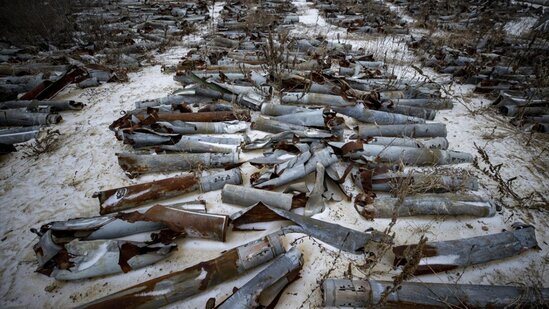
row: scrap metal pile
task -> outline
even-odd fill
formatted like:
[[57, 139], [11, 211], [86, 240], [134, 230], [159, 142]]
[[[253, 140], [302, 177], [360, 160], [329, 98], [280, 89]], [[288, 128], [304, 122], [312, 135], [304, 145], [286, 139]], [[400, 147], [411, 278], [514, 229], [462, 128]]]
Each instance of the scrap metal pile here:
[[[287, 31], [298, 19], [295, 7], [288, 0], [272, 0], [256, 3], [233, 1], [225, 3], [215, 32], [204, 40], [208, 43], [190, 51], [178, 66], [175, 78], [184, 88], [163, 98], [135, 103], [134, 108], [109, 126], [119, 140], [134, 150], [117, 154], [120, 167], [131, 177], [149, 174], [184, 173], [149, 182], [97, 192], [100, 216], [51, 222], [35, 230], [40, 239], [34, 248], [40, 265], [38, 271], [59, 280], [72, 280], [126, 272], [156, 263], [170, 255], [182, 239], [199, 238], [224, 242], [228, 234], [256, 229], [260, 222], [287, 221], [287, 225], [261, 238], [224, 252], [216, 258], [132, 286], [81, 306], [85, 308], [111, 308], [116, 306], [154, 308], [186, 299], [269, 262], [266, 268], [220, 303], [215, 308], [249, 308], [274, 306], [287, 285], [299, 279], [304, 260], [298, 247], [284, 248], [282, 238], [289, 233], [303, 233], [333, 248], [353, 254], [364, 254], [371, 242], [393, 244], [390, 235], [371, 229], [361, 231], [310, 217], [323, 211], [332, 201], [353, 200], [358, 213], [368, 220], [398, 216], [437, 215], [483, 217], [496, 215], [496, 204], [470, 193], [478, 188], [477, 178], [450, 168], [444, 173], [434, 166], [470, 163], [474, 159], [471, 154], [450, 149], [445, 124], [432, 122], [438, 110], [452, 108], [452, 101], [443, 97], [438, 85], [427, 81], [398, 79], [387, 71], [384, 63], [349, 46], [317, 38], [289, 36]], [[491, 235], [424, 244], [416, 275], [443, 271], [515, 256], [538, 246], [533, 227], [517, 224], [514, 230]], [[435, 284], [428, 291], [440, 291], [439, 298], [430, 297], [423, 287], [404, 282], [404, 288], [389, 295], [388, 302], [424, 305], [462, 305], [463, 298], [474, 306], [508, 305], [521, 290], [517, 287], [447, 285]], [[326, 279], [323, 284], [325, 306], [366, 306], [377, 303], [387, 283], [372, 280], [353, 282], [342, 279]], [[242, 210], [229, 215], [208, 213], [207, 202], [199, 200], [175, 204], [156, 204], [169, 198], [218, 190], [224, 203], [243, 206]], [[416, 245], [393, 246], [396, 266], [406, 265], [409, 251]], [[248, 179], [243, 179], [241, 168], [249, 163], [258, 169]], [[389, 196], [405, 187], [415, 193], [406, 197]], [[142, 241], [119, 240], [125, 236], [141, 234]], [[538, 295], [527, 295], [525, 302], [533, 302]], [[543, 300], [549, 291], [543, 289]]]
[[400, 34], [407, 34], [408, 30], [406, 21], [399, 18], [397, 14], [388, 7], [385, 3], [371, 0], [353, 0], [337, 1], [326, 0], [322, 1], [315, 1], [315, 7], [321, 11], [327, 22], [340, 27], [346, 28], [349, 33], [377, 33]]
[[493, 99], [493, 104], [502, 115], [512, 117], [511, 122], [528, 130], [548, 133], [549, 129], [548, 77], [547, 68], [549, 64], [549, 22], [543, 6], [532, 6], [527, 3], [506, 1], [485, 2], [476, 0], [447, 3], [436, 1], [424, 1], [408, 0], [395, 2], [405, 7], [417, 19], [419, 24], [429, 29], [435, 29], [439, 35], [431, 36], [412, 37], [408, 43], [410, 47], [416, 49], [423, 58], [423, 65], [434, 68], [441, 73], [452, 74], [455, 79], [464, 83], [476, 85], [474, 92], [486, 94]]
[[126, 72], [139, 68], [142, 61], [146, 60], [147, 52], [166, 47], [192, 31], [197, 23], [210, 19], [209, 10], [205, 1], [178, 3], [151, 1], [146, 5], [135, 1], [119, 2], [113, 5], [106, 1], [98, 1], [94, 6], [78, 8], [72, 17], [76, 29], [72, 35], [72, 41], [61, 46], [48, 45], [45, 49], [30, 45], [14, 46], [8, 42], [0, 42], [0, 127], [18, 127], [0, 130], [0, 153], [8, 153], [16, 150], [14, 145], [35, 138], [40, 126], [45, 126], [59, 123], [63, 118], [57, 113], [61, 111], [81, 110], [85, 105], [81, 102], [53, 100], [55, 96], [68, 85], [75, 84], [80, 88], [96, 87], [103, 83], [127, 80]]

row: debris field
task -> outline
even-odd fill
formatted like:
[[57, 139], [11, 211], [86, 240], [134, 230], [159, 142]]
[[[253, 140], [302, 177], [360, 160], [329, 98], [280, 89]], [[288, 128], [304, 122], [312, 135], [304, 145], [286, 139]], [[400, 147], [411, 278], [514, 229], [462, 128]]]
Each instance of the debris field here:
[[0, 42], [0, 132], [1, 268], [0, 306], [35, 308], [288, 308], [425, 306], [430, 307], [544, 307], [549, 305], [547, 214], [549, 203], [549, 1], [326, 0], [204, 1], [76, 0], [67, 6], [60, 0], [51, 11], [41, 5], [43, 18], [59, 17], [45, 34], [40, 23], [31, 21], [32, 11], [10, 3], [0, 19], [7, 24]]

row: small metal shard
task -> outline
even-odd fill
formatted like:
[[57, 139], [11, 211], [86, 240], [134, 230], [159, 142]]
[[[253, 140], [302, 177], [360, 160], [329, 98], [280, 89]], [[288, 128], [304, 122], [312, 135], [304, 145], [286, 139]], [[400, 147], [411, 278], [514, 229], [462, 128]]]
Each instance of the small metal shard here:
[[325, 207], [324, 199], [323, 195], [325, 191], [324, 180], [325, 168], [319, 161], [316, 166], [316, 178], [315, 182], [314, 187], [310, 194], [304, 209], [304, 215], [309, 217], [315, 214], [323, 212]]

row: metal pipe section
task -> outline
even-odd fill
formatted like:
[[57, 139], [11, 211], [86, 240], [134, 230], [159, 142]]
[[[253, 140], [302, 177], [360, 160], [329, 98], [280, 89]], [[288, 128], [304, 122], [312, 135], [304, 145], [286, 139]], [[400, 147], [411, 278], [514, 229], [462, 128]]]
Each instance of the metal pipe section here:
[[413, 137], [417, 138], [422, 137], [446, 137], [447, 135], [446, 125], [441, 123], [433, 123], [431, 124], [419, 124], [397, 125], [385, 125], [381, 126], [365, 125], [359, 126], [359, 134], [360, 138], [365, 138], [378, 136], [393, 137]]
[[279, 235], [270, 235], [224, 252], [221, 256], [195, 265], [180, 271], [175, 272], [143, 282], [94, 301], [76, 308], [111, 308], [126, 307], [155, 309], [185, 299], [244, 273], [260, 265], [267, 263], [285, 251]]
[[403, 282], [398, 290], [389, 294], [385, 304], [379, 304], [386, 290], [393, 288], [394, 283], [390, 281], [335, 279], [326, 279], [322, 285], [324, 306], [341, 306], [357, 308], [370, 307], [378, 305], [407, 308], [457, 307], [476, 308], [504, 308], [512, 306], [526, 307], [539, 305], [546, 306], [549, 302], [549, 289], [543, 288], [538, 295], [535, 288], [508, 286], [433, 283], [417, 282]]

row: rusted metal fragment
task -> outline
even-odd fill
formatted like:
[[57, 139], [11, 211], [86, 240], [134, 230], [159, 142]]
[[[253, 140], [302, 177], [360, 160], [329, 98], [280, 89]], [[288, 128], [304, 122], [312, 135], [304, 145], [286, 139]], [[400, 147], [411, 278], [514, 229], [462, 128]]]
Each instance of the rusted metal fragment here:
[[76, 67], [68, 70], [62, 77], [57, 80], [53, 82], [49, 81], [45, 81], [24, 95], [19, 99], [24, 100], [44, 100], [49, 99], [53, 97], [68, 85], [71, 83], [76, 83], [84, 79], [87, 75], [87, 71], [82, 68]]
[[427, 124], [419, 124], [397, 125], [386, 125], [380, 126], [364, 125], [359, 126], [359, 137], [366, 139], [369, 137], [381, 136], [390, 137], [417, 137], [415, 138], [424, 137], [446, 137], [447, 135], [446, 125], [439, 123], [431, 123]]
[[395, 284], [391, 281], [334, 279], [326, 279], [322, 285], [324, 306], [341, 306], [357, 308], [369, 308], [378, 306], [394, 308], [444, 308], [448, 307], [457, 308], [505, 308], [517, 306], [522, 307], [548, 306], [549, 302], [549, 289], [545, 288], [538, 290], [533, 287], [486, 285], [456, 284], [415, 282], [403, 282], [397, 291], [389, 293], [385, 304], [379, 304], [387, 290], [391, 289]]
[[59, 123], [62, 119], [61, 115], [44, 112], [37, 112], [39, 113], [27, 112], [26, 110], [16, 109], [9, 109], [7, 110], [0, 110], [0, 126], [29, 126], [46, 125], [55, 124]]
[[[454, 269], [471, 265], [480, 264], [495, 260], [502, 259], [518, 255], [529, 249], [538, 248], [534, 227], [517, 223], [513, 224], [514, 230], [500, 233], [463, 239], [426, 243], [422, 251], [422, 257], [414, 274], [415, 275], [429, 274]], [[417, 245], [405, 245], [392, 248], [395, 255], [394, 262], [395, 266], [406, 264], [405, 252], [414, 249]]]
[[462, 193], [458, 194], [453, 193], [447, 194], [423, 194], [403, 197], [405, 199], [393, 198], [377, 198], [373, 204], [365, 206], [362, 212], [363, 216], [370, 218], [391, 218], [395, 211], [398, 217], [430, 215], [443, 215], [458, 216], [463, 215], [479, 217], [490, 217], [495, 215], [496, 211], [496, 205], [494, 201], [484, 199], [474, 195]]
[[292, 247], [284, 254], [278, 257], [268, 266], [218, 306], [217, 309], [225, 309], [240, 308], [244, 309], [261, 308], [273, 308], [276, 303], [277, 297], [288, 285], [299, 278], [299, 274], [303, 265], [303, 258], [301, 253], [296, 247]]
[[[218, 122], [238, 120], [245, 121], [250, 121], [250, 111], [218, 111], [216, 112], [208, 112], [186, 113], [160, 113], [151, 116], [154, 122], [159, 121], [169, 121], [167, 122], [176, 121], [199, 122]], [[146, 117], [142, 116], [138, 116], [139, 120], [145, 121]]]
[[98, 197], [100, 204], [100, 212], [102, 215], [140, 206], [148, 202], [166, 199], [190, 192], [198, 191], [205, 192], [222, 189], [225, 184], [242, 184], [242, 178], [239, 168], [235, 168], [230, 170], [200, 177], [193, 175], [181, 176], [145, 183], [103, 191], [94, 193], [93, 197]]
[[359, 150], [344, 155], [354, 161], [369, 161], [378, 162], [397, 163], [401, 162], [407, 165], [414, 165], [418, 166], [429, 165], [441, 165], [465, 163], [473, 161], [473, 156], [468, 153], [449, 150], [422, 148], [403, 147], [397, 146], [373, 145], [366, 144]]
[[294, 195], [285, 193], [274, 192], [265, 190], [244, 187], [239, 185], [226, 184], [223, 188], [221, 195], [223, 203], [234, 204], [249, 207], [261, 202], [267, 205], [283, 209], [290, 210], [294, 202]]
[[253, 183], [253, 186], [259, 188], [274, 188], [291, 182], [301, 178], [313, 172], [316, 168], [317, 163], [319, 163], [325, 167], [326, 167], [338, 161], [338, 157], [334, 154], [332, 149], [330, 147], [316, 150], [312, 156], [305, 162], [300, 159], [306, 155], [310, 155], [307, 151], [296, 158], [297, 163], [283, 170], [284, 171], [275, 178], [258, 183]]
[[[154, 263], [167, 257], [171, 252], [178, 247], [174, 244], [150, 243], [135, 242], [122, 240], [101, 240], [81, 241], [76, 239], [58, 247], [58, 251], [48, 259], [42, 255], [44, 249], [39, 245], [34, 249], [42, 265], [36, 271], [60, 280], [74, 280], [123, 272], [127, 272], [131, 270], [141, 268]], [[52, 234], [44, 234], [47, 236]]]
[[220, 241], [225, 241], [226, 231], [228, 223], [227, 215], [199, 213], [160, 205], [155, 205], [144, 212], [120, 213], [115, 217], [130, 222], [136, 222], [140, 221], [160, 223], [166, 226], [171, 230], [175, 232], [181, 233], [188, 237], [210, 239]]
[[309, 217], [315, 214], [323, 212], [325, 207], [324, 199], [323, 195], [325, 191], [324, 181], [325, 167], [319, 162], [317, 162], [316, 167], [316, 172], [315, 183], [313, 189], [310, 194], [304, 209], [304, 215]]
[[258, 204], [231, 215], [231, 221], [234, 227], [238, 228], [246, 224], [282, 220], [287, 220], [292, 221], [295, 225], [283, 228], [279, 233], [283, 235], [286, 233], [303, 233], [320, 240], [336, 248], [352, 253], [357, 253], [362, 252], [369, 241], [380, 242], [388, 242], [392, 241], [382, 233], [372, 229], [365, 232], [362, 232], [347, 228], [340, 225], [327, 222], [296, 214], [289, 211], [258, 203]]
[[13, 101], [6, 101], [0, 103], [0, 109], [26, 108], [30, 110], [33, 110], [39, 107], [44, 106], [50, 107], [52, 111], [80, 110], [86, 105], [82, 103], [69, 100], [71, 101], [62, 101], [46, 100], [42, 101], [36, 100], [17, 100]]
[[175, 121], [190, 122], [220, 122], [237, 120], [242, 121], [250, 121], [251, 119], [249, 111], [218, 111], [214, 112], [181, 113], [169, 113], [163, 112], [147, 114], [139, 114], [135, 115], [127, 114], [114, 121], [109, 127], [109, 129], [113, 130], [121, 128], [128, 128], [138, 124], [141, 125], [152, 125], [157, 122], [171, 122]]
[[109, 308], [122, 307], [145, 308], [156, 308], [185, 299], [244, 273], [249, 270], [272, 260], [285, 251], [279, 235], [270, 235], [232, 249], [225, 252], [220, 256], [211, 260], [202, 262], [183, 270], [171, 273], [133, 286], [79, 307], [77, 308]]
[[[226, 144], [225, 148], [232, 146], [237, 146], [241, 144], [245, 139], [242, 137], [232, 137], [203, 135], [183, 135], [176, 133], [168, 133], [158, 132], [142, 128], [137, 130], [127, 129], [117, 130], [117, 137], [125, 142], [125, 144], [129, 144], [136, 148], [149, 148], [159, 146], [173, 146], [177, 144], [182, 144], [178, 147], [186, 148], [195, 151], [187, 151], [190, 152], [197, 152], [207, 146], [206, 144]], [[237, 148], [232, 147], [233, 151]], [[190, 147], [194, 145], [197, 147]]]
[[[53, 240], [60, 244], [68, 242], [74, 239], [85, 240], [110, 239], [119, 238], [140, 233], [149, 232], [167, 228], [167, 225], [162, 221], [152, 216], [148, 216], [145, 210], [140, 210], [139, 213], [123, 213], [83, 218], [76, 218], [63, 221], [55, 221], [42, 225], [39, 230], [30, 230], [42, 237], [38, 243], [49, 240]], [[156, 206], [189, 211], [195, 213], [205, 213], [205, 201], [179, 203], [165, 206], [161, 205]], [[171, 220], [179, 221], [185, 220], [186, 213], [176, 213]]]
[[229, 166], [238, 163], [238, 152], [228, 154], [222, 153], [198, 153], [200, 154], [190, 153], [174, 154], [144, 155], [128, 153], [121, 153], [117, 154], [119, 165], [131, 178], [142, 174], [151, 173], [167, 172], [184, 171], [188, 171], [199, 168], [212, 168]]

